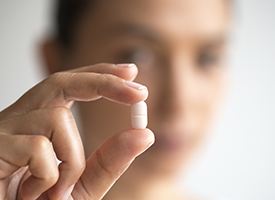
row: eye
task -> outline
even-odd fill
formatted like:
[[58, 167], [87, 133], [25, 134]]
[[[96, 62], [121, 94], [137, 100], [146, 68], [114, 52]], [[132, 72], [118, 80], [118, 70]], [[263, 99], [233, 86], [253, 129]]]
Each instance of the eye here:
[[217, 52], [209, 51], [205, 51], [203, 52], [198, 56], [197, 63], [198, 67], [204, 68], [207, 67], [213, 67], [219, 65], [221, 60], [221, 53]]
[[146, 66], [150, 66], [154, 65], [155, 61], [156, 61], [156, 57], [155, 53], [151, 50], [146, 48], [131, 48], [133, 49], [128, 49], [124, 50], [119, 53], [118, 60], [119, 62], [134, 63], [141, 67]]

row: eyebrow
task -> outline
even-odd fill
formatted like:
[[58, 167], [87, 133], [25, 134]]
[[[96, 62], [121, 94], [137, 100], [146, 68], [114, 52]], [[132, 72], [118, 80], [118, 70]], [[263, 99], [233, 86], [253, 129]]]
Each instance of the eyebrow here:
[[117, 37], [134, 36], [139, 38], [143, 38], [151, 42], [156, 43], [163, 41], [163, 40], [159, 34], [155, 31], [143, 25], [135, 24], [122, 23], [120, 24], [114, 25], [110, 27], [109, 27], [105, 30], [104, 31], [105, 34], [102, 34], [109, 37], [110, 35], [113, 37]]
[[215, 47], [220, 46], [222, 46], [228, 43], [229, 38], [227, 34], [223, 35], [220, 35], [215, 38], [209, 38], [208, 41], [206, 41], [204, 46], [207, 48]]
[[[112, 37], [110, 38], [118, 37], [118, 38], [122, 37], [133, 36], [137, 38], [142, 38], [148, 41], [156, 44], [163, 43], [164, 43], [165, 40], [156, 30], [152, 29], [145, 25], [136, 24], [128, 23], [118, 23], [120, 24], [112, 25], [105, 29], [101, 35], [109, 39], [111, 35]], [[215, 36], [211, 35], [205, 36], [203, 40], [204, 40], [205, 46], [210, 47], [217, 46], [221, 46], [227, 43], [229, 39], [228, 34], [218, 34]]]

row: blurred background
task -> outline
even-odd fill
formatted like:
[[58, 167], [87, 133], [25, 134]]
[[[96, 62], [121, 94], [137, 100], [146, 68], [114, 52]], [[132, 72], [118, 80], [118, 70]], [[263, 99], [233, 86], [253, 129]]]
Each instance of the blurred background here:
[[[184, 181], [179, 177], [179, 185], [186, 185], [193, 190], [204, 194], [225, 197], [238, 200], [275, 200], [275, 194], [275, 23], [274, 0], [236, 0], [234, 27], [229, 59], [230, 82], [228, 94], [223, 108], [219, 115], [214, 131], [207, 145], [203, 148], [202, 155], [197, 161]], [[40, 63], [38, 51], [39, 43], [50, 28], [49, 24], [51, 4], [49, 0], [30, 0], [22, 2], [18, 0], [0, 0], [0, 110], [5, 108], [45, 76]]]

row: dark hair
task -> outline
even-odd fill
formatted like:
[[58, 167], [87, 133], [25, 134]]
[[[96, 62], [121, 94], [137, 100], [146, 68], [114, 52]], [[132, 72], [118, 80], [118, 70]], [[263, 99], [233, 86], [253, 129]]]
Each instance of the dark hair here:
[[68, 47], [71, 43], [73, 38], [74, 32], [74, 28], [77, 24], [77, 23], [91, 3], [95, 1], [96, 0], [54, 0], [56, 1], [55, 8], [54, 28], [57, 39], [64, 48]]
[[[87, 11], [85, 10], [90, 8], [91, 4], [95, 4], [96, 0], [53, 0], [56, 2], [55, 9], [54, 28], [57, 39], [60, 43], [62, 47], [66, 48], [69, 47], [72, 42], [74, 33], [74, 28], [77, 24], [77, 23], [85, 12]], [[231, 4], [232, 6], [232, 0], [226, 0], [226, 2]]]

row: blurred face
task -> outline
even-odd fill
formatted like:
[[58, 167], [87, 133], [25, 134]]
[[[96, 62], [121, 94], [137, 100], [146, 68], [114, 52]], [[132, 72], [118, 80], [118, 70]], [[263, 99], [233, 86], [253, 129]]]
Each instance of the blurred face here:
[[[120, 63], [133, 63], [137, 64], [139, 71], [136, 81], [146, 85], [149, 91], [149, 96], [147, 100], [149, 116], [149, 123], [148, 127], [154, 131], [156, 138], [154, 146], [150, 149], [135, 162], [133, 168], [142, 172], [155, 173], [173, 172], [182, 166], [199, 145], [203, 139], [223, 88], [224, 76], [225, 69], [223, 63], [229, 14], [230, 9], [226, 1], [218, 0], [144, 0], [133, 1], [125, 0], [116, 0], [108, 1], [100, 0], [83, 17], [76, 29], [72, 48], [64, 61], [64, 65], [75, 66], [88, 65], [101, 62]], [[79, 104], [79, 108], [86, 151], [88, 153], [94, 150], [109, 136], [129, 126], [129, 108], [124, 105], [119, 105], [103, 99], [95, 102], [83, 103]]]

